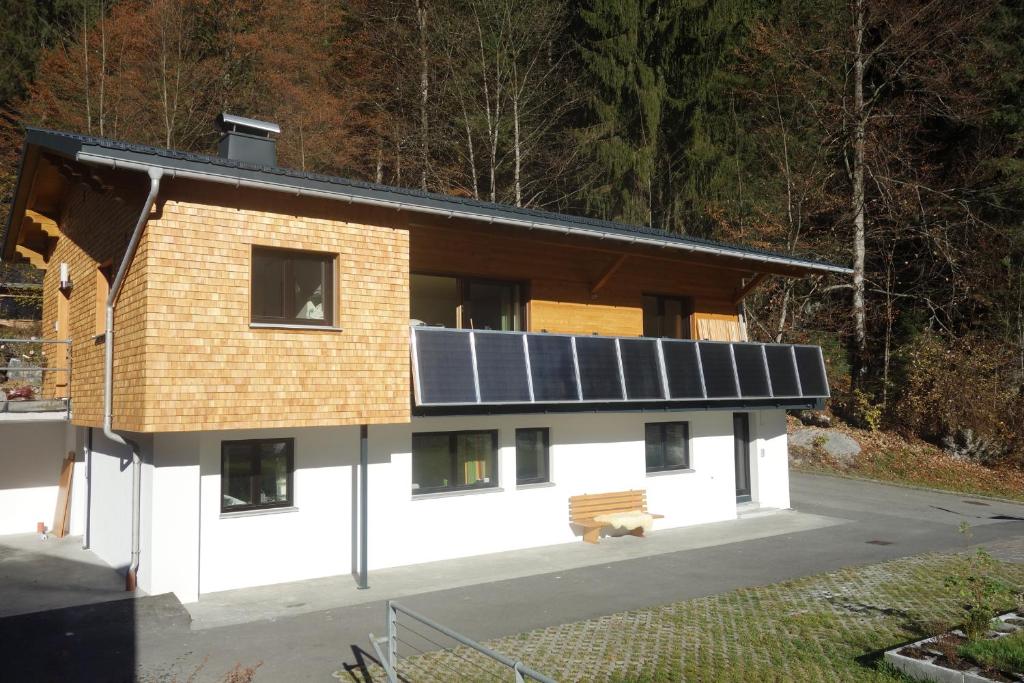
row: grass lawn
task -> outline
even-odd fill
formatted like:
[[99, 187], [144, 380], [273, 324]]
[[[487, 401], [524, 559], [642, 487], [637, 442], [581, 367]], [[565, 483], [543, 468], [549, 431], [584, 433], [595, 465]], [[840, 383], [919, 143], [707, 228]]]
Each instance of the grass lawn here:
[[960, 655], [981, 665], [998, 669], [1004, 671], [1024, 672], [1024, 631], [1019, 631], [1010, 635], [993, 640], [987, 640], [969, 643], [960, 647]]
[[1024, 470], [1012, 466], [988, 467], [972, 461], [957, 459], [933, 445], [919, 440], [907, 440], [890, 432], [861, 430], [841, 425], [835, 428], [851, 436], [861, 444], [863, 450], [851, 465], [843, 465], [819, 450], [790, 447], [792, 469], [800, 471], [833, 473], [946, 490], [959, 493], [987, 496], [1024, 501]]
[[[945, 630], [960, 618], [957, 601], [944, 586], [944, 579], [965, 563], [963, 556], [930, 554], [869, 566], [845, 569], [812, 577], [557, 626], [492, 641], [486, 644], [560, 681], [668, 682], [683, 681], [906, 681], [880, 661], [885, 649]], [[512, 680], [507, 669], [503, 671], [472, 652], [460, 648], [415, 655], [415, 648], [427, 649], [428, 644], [400, 626], [401, 673], [413, 681]], [[1024, 587], [1024, 564], [997, 563], [996, 572], [1005, 580]], [[372, 671], [373, 680], [382, 680], [382, 671]], [[446, 645], [436, 634], [425, 634]]]

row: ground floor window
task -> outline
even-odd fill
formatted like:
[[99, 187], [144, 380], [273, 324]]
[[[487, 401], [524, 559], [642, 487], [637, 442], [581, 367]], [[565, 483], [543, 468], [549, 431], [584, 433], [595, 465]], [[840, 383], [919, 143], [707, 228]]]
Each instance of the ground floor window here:
[[645, 424], [646, 466], [647, 472], [656, 472], [690, 468], [689, 445], [689, 426], [687, 422], [660, 422]]
[[497, 486], [497, 452], [498, 434], [496, 430], [418, 433], [412, 435], [412, 488], [414, 494], [420, 494]]
[[517, 484], [543, 483], [549, 481], [549, 430], [545, 428], [523, 428], [516, 430], [516, 456]]
[[293, 499], [294, 439], [273, 439], [267, 440], [222, 441], [222, 467], [221, 472], [222, 494], [222, 512], [227, 512], [291, 506]]

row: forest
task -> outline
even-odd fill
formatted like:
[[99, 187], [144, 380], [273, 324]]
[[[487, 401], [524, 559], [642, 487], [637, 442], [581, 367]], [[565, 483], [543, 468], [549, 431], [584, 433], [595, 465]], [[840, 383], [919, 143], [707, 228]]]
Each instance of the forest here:
[[834, 395], [832, 410], [854, 426], [908, 433], [981, 463], [1024, 463], [1024, 3], [1020, 0], [633, 0], [0, 0], [0, 197], [6, 219], [25, 124], [201, 152], [215, 149], [214, 117], [221, 110], [280, 123], [279, 160], [284, 166], [448, 194], [591, 216], [823, 259], [853, 267], [853, 277], [768, 281], [745, 305], [750, 333], [754, 339], [817, 343], [826, 350]]

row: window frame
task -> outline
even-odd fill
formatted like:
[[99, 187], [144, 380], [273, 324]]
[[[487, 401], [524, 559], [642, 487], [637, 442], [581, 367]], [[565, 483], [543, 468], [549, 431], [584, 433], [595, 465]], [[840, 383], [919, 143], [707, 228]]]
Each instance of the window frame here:
[[[656, 316], [658, 321], [659, 333], [655, 335], [646, 334], [646, 329], [642, 336], [666, 339], [681, 339], [690, 340], [695, 339], [695, 331], [693, 325], [695, 309], [693, 296], [644, 292], [641, 295], [641, 307], [643, 311], [643, 298], [654, 298], [657, 311]], [[665, 334], [666, 321], [665, 304], [668, 299], [680, 303], [681, 318], [680, 323], [681, 330], [686, 336], [676, 337]]]
[[490, 434], [493, 457], [494, 472], [487, 484], [451, 485], [439, 487], [411, 488], [413, 497], [432, 494], [495, 489], [499, 488], [500, 455], [498, 435], [498, 429], [473, 429], [469, 430], [413, 432], [410, 448], [410, 476], [414, 467], [415, 451], [414, 444], [417, 436], [447, 436], [449, 440], [448, 450], [450, 475], [449, 481], [457, 481], [458, 459], [457, 443], [459, 435], [472, 434]]
[[[249, 320], [251, 325], [259, 327], [313, 328], [336, 328], [337, 253], [284, 248], [253, 244], [250, 249]], [[294, 317], [294, 296], [287, 296], [287, 282], [294, 282], [294, 262], [296, 258], [320, 261], [327, 267], [323, 297], [324, 316], [322, 320], [312, 319], [301, 319]], [[255, 285], [256, 281], [255, 262], [258, 251], [286, 258], [281, 286], [284, 317], [256, 315], [255, 310]]]
[[[550, 438], [550, 428], [546, 427], [525, 427], [515, 429], [515, 436], [516, 482], [516, 486], [521, 486], [535, 484], [550, 483], [551, 479]], [[519, 462], [519, 434], [522, 432], [536, 432], [538, 431], [543, 432], [544, 464], [544, 475], [541, 477], [535, 477], [524, 479], [520, 479], [518, 466]]]
[[[690, 446], [691, 436], [689, 421], [666, 421], [662, 422], [649, 422], [644, 424], [645, 466], [647, 474], [653, 474], [665, 472], [692, 471], [692, 455]], [[683, 443], [685, 462], [681, 465], [665, 465], [666, 439], [666, 427], [676, 425], [682, 425], [684, 430]], [[649, 427], [658, 427], [659, 431], [662, 456], [661, 465], [653, 467], [647, 462], [647, 452], [649, 445], [647, 434]]]
[[[516, 300], [514, 305], [516, 321], [515, 329], [508, 331], [524, 332], [529, 330], [529, 305], [530, 299], [529, 282], [518, 280], [508, 280], [459, 275], [448, 272], [414, 271], [411, 276], [421, 276], [449, 278], [456, 282], [457, 298], [455, 314], [455, 329], [469, 329], [467, 312], [469, 293], [472, 284], [506, 286], [515, 287], [515, 294]], [[412, 293], [410, 277], [410, 312]]]
[[[295, 492], [294, 487], [294, 438], [271, 438], [232, 440], [221, 441], [221, 460], [220, 464], [221, 490], [220, 513], [224, 514], [294, 507]], [[244, 445], [250, 446], [249, 458], [259, 465], [261, 461], [256, 447], [262, 444], [283, 442], [287, 444], [287, 493], [286, 500], [272, 503], [258, 503], [242, 505], [225, 506], [223, 497], [226, 493], [228, 478], [226, 474], [226, 447]], [[250, 497], [255, 500], [258, 489], [259, 466], [256, 470], [250, 474]]]

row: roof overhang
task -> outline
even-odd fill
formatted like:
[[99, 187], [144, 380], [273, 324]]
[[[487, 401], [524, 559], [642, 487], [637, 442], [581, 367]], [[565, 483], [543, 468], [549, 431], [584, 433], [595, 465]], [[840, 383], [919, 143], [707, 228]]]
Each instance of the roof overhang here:
[[216, 183], [234, 187], [280, 192], [291, 196], [320, 198], [367, 206], [379, 207], [425, 215], [467, 219], [476, 222], [537, 230], [568, 236], [610, 241], [624, 246], [653, 247], [683, 254], [716, 256], [741, 263], [752, 272], [764, 272], [790, 276], [821, 274], [851, 275], [852, 269], [843, 266], [786, 255], [727, 245], [644, 229], [576, 217], [471, 201], [397, 188], [390, 188], [325, 176], [230, 161], [211, 156], [178, 152], [59, 132], [30, 128], [27, 133], [17, 191], [0, 252], [5, 259], [12, 257], [41, 149], [83, 164], [118, 170], [145, 172], [159, 168], [166, 177]]

